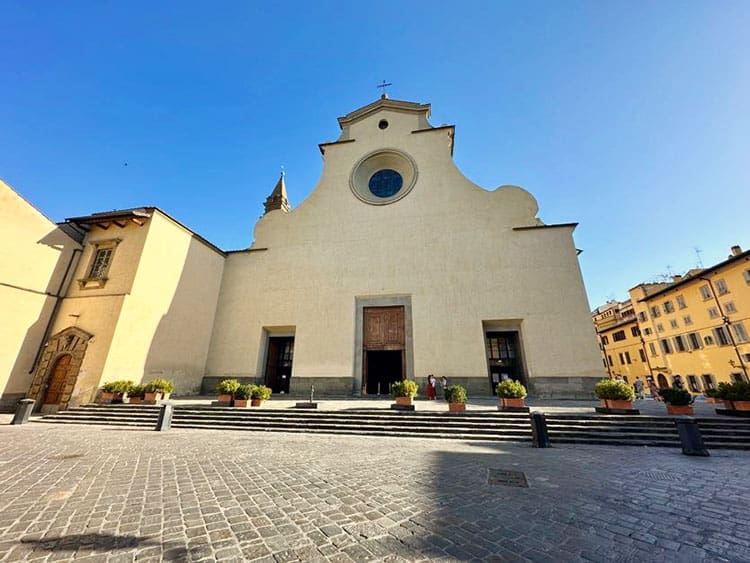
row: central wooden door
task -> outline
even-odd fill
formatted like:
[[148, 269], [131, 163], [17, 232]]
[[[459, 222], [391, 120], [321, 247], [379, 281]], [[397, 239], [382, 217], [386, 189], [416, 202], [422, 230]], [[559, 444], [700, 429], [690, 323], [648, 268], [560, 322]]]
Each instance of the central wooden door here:
[[404, 306], [390, 306], [388, 307], [365, 307], [363, 311], [364, 318], [363, 335], [363, 373], [362, 392], [366, 394], [387, 394], [391, 383], [404, 379], [405, 375], [405, 337]]
[[44, 405], [55, 405], [59, 404], [71, 360], [71, 355], [67, 354], [58, 358], [55, 363], [48, 381], [47, 389], [44, 401]]
[[292, 373], [294, 342], [294, 337], [270, 337], [268, 340], [268, 346], [265, 377], [265, 384], [271, 388], [274, 393], [289, 393]]

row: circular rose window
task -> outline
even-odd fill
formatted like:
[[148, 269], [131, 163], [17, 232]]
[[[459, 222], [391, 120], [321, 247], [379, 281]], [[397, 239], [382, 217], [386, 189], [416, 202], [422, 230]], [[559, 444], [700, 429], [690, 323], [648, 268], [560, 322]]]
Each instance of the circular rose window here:
[[417, 172], [415, 163], [409, 156], [402, 152], [394, 149], [386, 149], [374, 152], [360, 159], [354, 167], [350, 177], [350, 186], [354, 194], [362, 201], [376, 205], [381, 205], [394, 202], [407, 195], [416, 182]]

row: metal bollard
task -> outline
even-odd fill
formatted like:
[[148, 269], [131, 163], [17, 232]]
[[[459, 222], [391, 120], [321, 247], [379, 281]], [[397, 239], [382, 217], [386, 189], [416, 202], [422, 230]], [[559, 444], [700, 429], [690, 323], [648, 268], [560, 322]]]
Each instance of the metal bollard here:
[[158, 419], [155, 431], [165, 431], [171, 429], [171, 423], [173, 411], [173, 403], [166, 401], [168, 402], [163, 402], [160, 406], [160, 410]]
[[546, 448], [550, 447], [549, 437], [544, 413], [536, 412], [530, 413], [532, 429], [532, 434], [533, 446], [539, 448]]
[[33, 399], [22, 399], [18, 401], [16, 410], [13, 419], [10, 424], [13, 425], [19, 425], [28, 422], [31, 413], [32, 413], [35, 402]]
[[684, 455], [699, 456], [711, 456], [705, 447], [701, 433], [696, 420], [691, 417], [679, 417], [674, 419], [675, 424], [676, 424], [682, 447], [682, 452]]

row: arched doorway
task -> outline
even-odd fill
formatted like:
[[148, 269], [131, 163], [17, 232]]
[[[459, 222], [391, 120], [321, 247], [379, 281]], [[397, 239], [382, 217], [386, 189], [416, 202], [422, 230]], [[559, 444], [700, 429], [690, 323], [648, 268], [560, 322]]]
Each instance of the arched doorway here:
[[670, 388], [667, 380], [664, 374], [659, 373], [657, 376], [658, 385], [660, 389]]
[[47, 382], [47, 386], [43, 405], [59, 405], [72, 357], [70, 354], [64, 354], [57, 359], [54, 364]]

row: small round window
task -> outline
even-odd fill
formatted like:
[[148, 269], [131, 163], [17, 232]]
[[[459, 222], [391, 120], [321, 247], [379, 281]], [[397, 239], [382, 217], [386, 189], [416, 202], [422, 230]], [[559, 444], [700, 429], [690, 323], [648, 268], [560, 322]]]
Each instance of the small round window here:
[[384, 169], [378, 171], [370, 177], [368, 184], [369, 189], [372, 194], [378, 197], [383, 198], [391, 197], [398, 193], [401, 189], [403, 184], [402, 176], [394, 170], [390, 169]]

